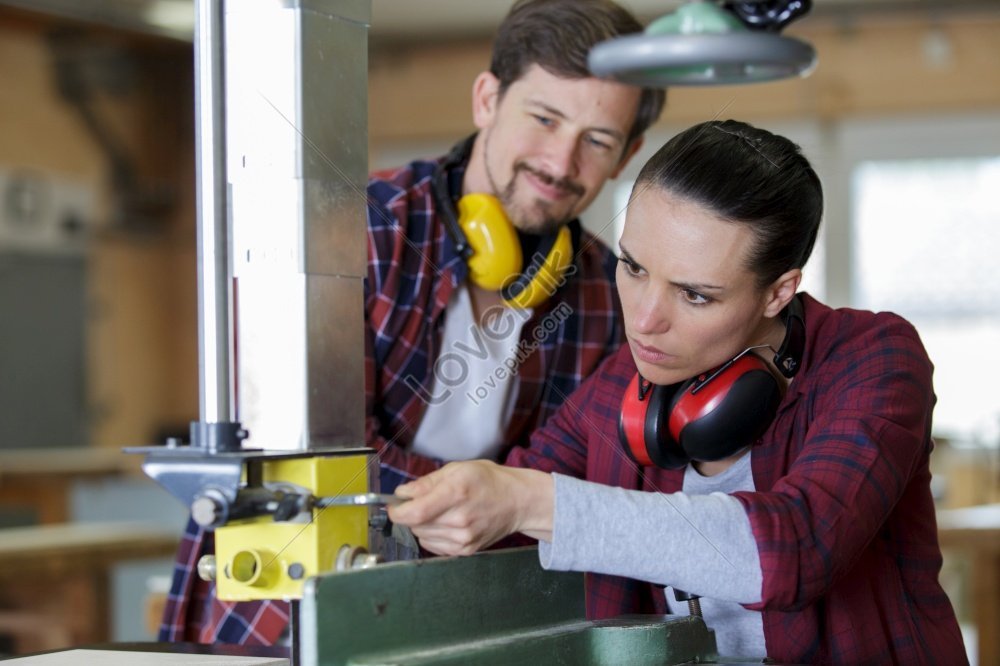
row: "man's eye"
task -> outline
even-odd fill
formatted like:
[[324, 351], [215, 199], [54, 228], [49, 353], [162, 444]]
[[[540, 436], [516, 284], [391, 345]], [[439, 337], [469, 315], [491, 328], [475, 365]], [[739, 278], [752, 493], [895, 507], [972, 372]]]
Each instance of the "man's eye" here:
[[554, 122], [553, 119], [542, 115], [533, 114], [533, 116], [539, 124], [545, 127], [553, 126]]
[[594, 137], [588, 137], [588, 143], [595, 148], [602, 151], [607, 151], [611, 149], [611, 145], [605, 142]]

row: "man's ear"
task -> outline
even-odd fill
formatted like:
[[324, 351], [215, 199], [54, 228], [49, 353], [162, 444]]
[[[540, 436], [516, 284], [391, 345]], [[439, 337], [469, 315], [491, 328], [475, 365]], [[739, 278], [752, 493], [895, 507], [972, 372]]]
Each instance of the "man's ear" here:
[[794, 297], [802, 280], [802, 271], [798, 268], [794, 268], [781, 275], [767, 290], [764, 313], [766, 317], [776, 317]]
[[627, 165], [632, 158], [641, 148], [643, 144], [643, 137], [639, 136], [633, 140], [625, 149], [621, 158], [618, 164], [615, 168], [610, 177], [613, 178], [617, 178]]
[[499, 91], [500, 83], [499, 79], [489, 71], [484, 71], [477, 76], [472, 86], [472, 108], [474, 125], [479, 129], [484, 129], [492, 125], [500, 99]]

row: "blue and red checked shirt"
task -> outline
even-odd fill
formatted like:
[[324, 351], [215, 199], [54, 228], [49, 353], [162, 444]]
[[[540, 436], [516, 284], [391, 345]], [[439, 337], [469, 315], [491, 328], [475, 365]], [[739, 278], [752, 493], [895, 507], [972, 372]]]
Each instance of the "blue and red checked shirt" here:
[[[433, 368], [440, 351], [445, 311], [453, 293], [467, 278], [467, 267], [448, 232], [431, 193], [431, 182], [439, 161], [420, 160], [398, 169], [373, 174], [368, 185], [368, 274], [365, 284], [366, 443], [380, 452], [382, 492], [391, 492], [399, 483], [430, 472], [446, 462], [423, 457], [409, 451], [429, 398], [441, 397], [433, 382]], [[506, 452], [527, 444], [529, 437], [623, 340], [619, 300], [614, 284], [616, 258], [606, 247], [572, 221], [575, 261], [566, 281], [552, 298], [536, 308], [523, 327], [520, 345], [519, 388], [513, 413], [505, 434]], [[274, 644], [289, 622], [287, 604], [277, 601], [229, 603], [216, 600], [211, 585], [197, 578], [195, 570], [199, 557], [214, 551], [214, 539], [190, 520], [179, 549], [159, 640], [259, 644]], [[459, 195], [464, 168], [452, 168], [448, 175], [452, 195]]]
[[[762, 601], [746, 607], [761, 611], [768, 657], [782, 663], [885, 664], [966, 664], [967, 659], [954, 611], [938, 580], [941, 558], [930, 486], [931, 419], [934, 402], [931, 364], [913, 327], [897, 315], [830, 308], [803, 294], [807, 343], [801, 369], [781, 402], [775, 421], [752, 450], [751, 466], [756, 491], [733, 493], [746, 508], [758, 547], [763, 575]], [[671, 493], [682, 490], [684, 470], [665, 470], [635, 465], [619, 446], [617, 430], [623, 393], [637, 371], [627, 344], [598, 370], [532, 438], [530, 448], [515, 450], [506, 462], [635, 490]], [[587, 607], [590, 618], [608, 618], [622, 613], [665, 612], [662, 588], [630, 579], [587, 574]]]

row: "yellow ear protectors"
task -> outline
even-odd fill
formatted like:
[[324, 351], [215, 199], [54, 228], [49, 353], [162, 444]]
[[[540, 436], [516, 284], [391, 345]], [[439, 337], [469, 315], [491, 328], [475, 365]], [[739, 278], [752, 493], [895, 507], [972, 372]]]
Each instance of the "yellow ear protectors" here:
[[470, 271], [470, 279], [479, 286], [488, 290], [499, 291], [511, 281], [511, 277], [520, 271], [523, 265], [522, 249], [515, 229], [508, 219], [499, 200], [492, 195], [476, 193], [463, 196], [457, 203], [458, 223], [471, 250], [467, 263]]
[[499, 291], [507, 306], [518, 308], [533, 308], [542, 303], [561, 286], [564, 274], [573, 262], [572, 234], [567, 224], [556, 232], [540, 239], [525, 267], [521, 240], [516, 228], [507, 216], [498, 198], [488, 194], [469, 194], [460, 198], [456, 207], [450, 194], [449, 171], [467, 162], [475, 139], [473, 134], [457, 144], [435, 171], [431, 185], [432, 195], [460, 254], [466, 259], [472, 283], [488, 290]]
[[458, 225], [472, 251], [468, 261], [471, 282], [485, 289], [499, 291], [506, 304], [518, 308], [533, 308], [548, 299], [560, 286], [564, 273], [572, 262], [572, 247], [571, 234], [567, 226], [561, 227], [558, 232], [544, 238], [525, 269], [521, 243], [515, 228], [506, 215], [499, 200], [493, 195], [476, 193], [463, 196], [458, 203]]

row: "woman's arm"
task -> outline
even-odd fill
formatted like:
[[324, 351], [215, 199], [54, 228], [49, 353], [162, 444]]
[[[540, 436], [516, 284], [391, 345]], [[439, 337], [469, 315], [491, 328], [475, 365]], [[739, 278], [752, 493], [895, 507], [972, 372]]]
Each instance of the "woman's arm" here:
[[[913, 526], [922, 525], [923, 533], [933, 533], [933, 511], [928, 488], [911, 488], [911, 479], [926, 470], [930, 444], [929, 434], [934, 400], [931, 381], [931, 365], [913, 328], [899, 317], [879, 315], [890, 318], [862, 343], [840, 353], [824, 391], [813, 398], [808, 429], [803, 446], [789, 470], [768, 492], [734, 494], [746, 509], [760, 554], [763, 577], [762, 602], [757, 609], [794, 610], [807, 606], [826, 594], [832, 584], [853, 567], [899, 505], [910, 511], [929, 509], [929, 515], [910, 515], [902, 526], [914, 538]], [[894, 547], [902, 535], [890, 535], [884, 547]], [[928, 550], [937, 543], [913, 543], [909, 547]]]
[[696, 595], [748, 604], [761, 600], [761, 571], [757, 548], [747, 515], [740, 502], [728, 494], [691, 495], [681, 492], [671, 494], [629, 490], [553, 475], [555, 479], [554, 526], [551, 544], [539, 543], [543, 566], [550, 569], [593, 572], [627, 577], [675, 587]]

